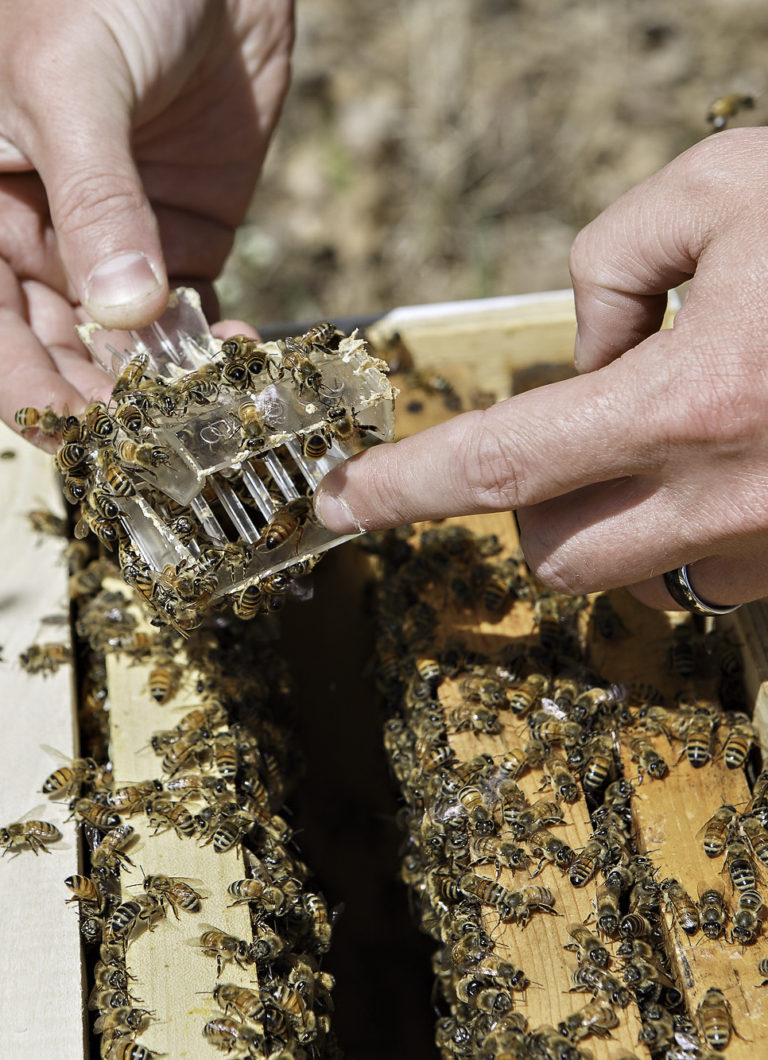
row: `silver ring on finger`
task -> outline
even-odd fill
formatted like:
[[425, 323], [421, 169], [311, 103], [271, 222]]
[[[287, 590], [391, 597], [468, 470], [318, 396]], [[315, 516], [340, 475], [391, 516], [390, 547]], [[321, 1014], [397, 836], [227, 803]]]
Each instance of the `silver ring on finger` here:
[[664, 573], [663, 577], [666, 588], [670, 595], [681, 608], [692, 613], [709, 616], [717, 616], [731, 613], [740, 608], [740, 604], [730, 606], [710, 604], [700, 598], [691, 585], [687, 564], [677, 569]]

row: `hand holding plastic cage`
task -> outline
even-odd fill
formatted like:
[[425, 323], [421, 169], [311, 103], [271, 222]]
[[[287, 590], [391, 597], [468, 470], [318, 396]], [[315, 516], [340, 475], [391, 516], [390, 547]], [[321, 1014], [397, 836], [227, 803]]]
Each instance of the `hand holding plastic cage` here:
[[[330, 324], [321, 324], [299, 337], [262, 343], [240, 336], [220, 342], [211, 335], [194, 290], [182, 288], [172, 292], [168, 310], [158, 322], [132, 332], [111, 331], [91, 322], [77, 329], [85, 345], [116, 380], [110, 403], [89, 406], [75, 442], [65, 440], [57, 458], [69, 495], [82, 500], [81, 524], [93, 530], [108, 546], [116, 544], [123, 575], [180, 629], [192, 628], [210, 601], [232, 595], [235, 612], [244, 616], [277, 606], [293, 575], [304, 573], [319, 554], [347, 539], [323, 528], [314, 518], [311, 496], [326, 472], [364, 447], [392, 437], [394, 390], [384, 374], [386, 363], [369, 355], [366, 343], [354, 333], [347, 337]], [[62, 457], [69, 444], [78, 450]]]

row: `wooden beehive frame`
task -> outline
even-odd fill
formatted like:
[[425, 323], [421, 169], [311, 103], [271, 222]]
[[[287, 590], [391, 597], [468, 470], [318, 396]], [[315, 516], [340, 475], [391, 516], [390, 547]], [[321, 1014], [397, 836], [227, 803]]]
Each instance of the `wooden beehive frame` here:
[[[0, 633], [4, 659], [0, 671], [0, 701], [6, 716], [6, 737], [0, 749], [0, 825], [44, 803], [40, 783], [58, 764], [42, 746], [51, 744], [67, 758], [77, 755], [76, 706], [72, 671], [65, 667], [50, 677], [29, 677], [18, 668], [17, 655], [32, 642], [69, 639], [67, 624], [50, 625], [43, 619], [68, 612], [67, 576], [62, 554], [66, 543], [32, 534], [25, 519], [30, 507], [63, 510], [50, 459], [1, 428], [0, 450], [14, 455], [0, 462], [5, 501], [0, 530], [9, 562], [4, 577]], [[0, 1054], [47, 1058], [54, 1054], [76, 1057], [84, 1053], [85, 1029], [82, 960], [77, 915], [66, 904], [62, 878], [78, 871], [76, 830], [63, 807], [47, 803], [44, 816], [60, 826], [65, 836], [49, 855], [6, 857], [0, 865], [0, 900], [5, 911], [0, 932], [5, 1017], [0, 1027]], [[514, 374], [543, 360], [564, 365], [570, 360], [574, 330], [573, 300], [567, 291], [547, 295], [395, 311], [371, 329], [373, 339], [398, 331], [420, 368], [443, 371], [460, 380], [465, 390], [488, 391], [501, 398], [513, 390]], [[146, 692], [147, 671], [114, 658], [110, 661], [115, 773], [126, 780], [139, 779], [141, 749], [157, 725], [156, 706]], [[744, 650], [750, 697], [756, 704], [756, 720], [765, 734], [768, 665], [765, 654], [767, 619], [763, 604], [743, 608], [730, 621]], [[203, 969], [207, 990], [212, 980], [205, 961], [190, 948], [188, 969], [177, 965], [159, 981], [163, 997], [150, 1003], [165, 1012], [152, 1048], [171, 1042], [170, 1055], [177, 1053], [188, 1001], [173, 1000], [173, 983]], [[201, 863], [207, 852], [185, 848], [184, 875], [211, 879], [211, 866]], [[162, 871], [168, 855], [178, 875], [179, 853], [165, 854], [155, 845], [141, 857], [144, 871]], [[198, 1034], [207, 1010], [204, 998], [195, 1017], [189, 1055], [214, 1055]], [[677, 814], [676, 802], [648, 802], [646, 818], [655, 827], [661, 814], [671, 821]], [[693, 805], [699, 774], [686, 779], [687, 805]], [[408, 420], [407, 430], [415, 430], [429, 422], [429, 410]], [[215, 868], [230, 879], [240, 871], [221, 862]], [[690, 965], [704, 965], [704, 951], [686, 955]], [[166, 933], [158, 930], [147, 936], [154, 948]], [[206, 907], [205, 920], [216, 923], [213, 903]], [[165, 832], [160, 838], [175, 849], [175, 836]], [[746, 1046], [734, 1039], [728, 1055]], [[661, 799], [664, 785], [656, 785], [653, 799]], [[163, 1039], [163, 1027], [172, 1028], [172, 1037]], [[151, 958], [163, 964], [168, 958], [159, 953]], [[229, 918], [243, 911], [221, 909]], [[609, 1045], [604, 1055], [616, 1055]]]

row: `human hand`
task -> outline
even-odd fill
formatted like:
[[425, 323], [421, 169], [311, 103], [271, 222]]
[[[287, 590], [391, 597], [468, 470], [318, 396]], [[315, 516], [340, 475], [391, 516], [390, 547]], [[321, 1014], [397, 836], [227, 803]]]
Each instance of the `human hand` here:
[[0, 418], [12, 424], [15, 411], [26, 404], [76, 413], [95, 396], [108, 395], [112, 385], [76, 339], [75, 324], [93, 318], [105, 326], [126, 329], [149, 324], [165, 309], [170, 281], [197, 287], [209, 318], [218, 312], [212, 284], [231, 248], [235, 227], [245, 214], [288, 83], [292, 27], [292, 0], [66, 0], [37, 0], [21, 5], [11, 0], [0, 0], [0, 67], [4, 73], [0, 111]]
[[[331, 530], [378, 529], [444, 516], [517, 509], [524, 552], [535, 574], [550, 588], [576, 594], [629, 584], [640, 599], [655, 607], [674, 607], [659, 575], [688, 563], [695, 591], [710, 604], [735, 604], [768, 595], [768, 200], [768, 129], [740, 129], [707, 138], [613, 204], [576, 237], [571, 259], [578, 324], [576, 363], [582, 375], [507, 399], [482, 412], [471, 412], [394, 444], [375, 447], [334, 470], [323, 482], [316, 501], [317, 512]], [[668, 290], [693, 277], [673, 329], [659, 332]]]

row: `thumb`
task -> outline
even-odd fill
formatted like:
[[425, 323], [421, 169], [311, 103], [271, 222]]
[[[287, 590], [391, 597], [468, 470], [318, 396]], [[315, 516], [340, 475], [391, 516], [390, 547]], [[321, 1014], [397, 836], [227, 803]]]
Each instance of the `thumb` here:
[[107, 327], [127, 329], [143, 326], [155, 320], [167, 305], [168, 285], [156, 219], [148, 202], [131, 151], [129, 106], [117, 90], [104, 90], [103, 84], [88, 91], [66, 99], [66, 106], [51, 106], [39, 122], [34, 149], [29, 152], [45, 186], [60, 255], [75, 295], [92, 317]]

